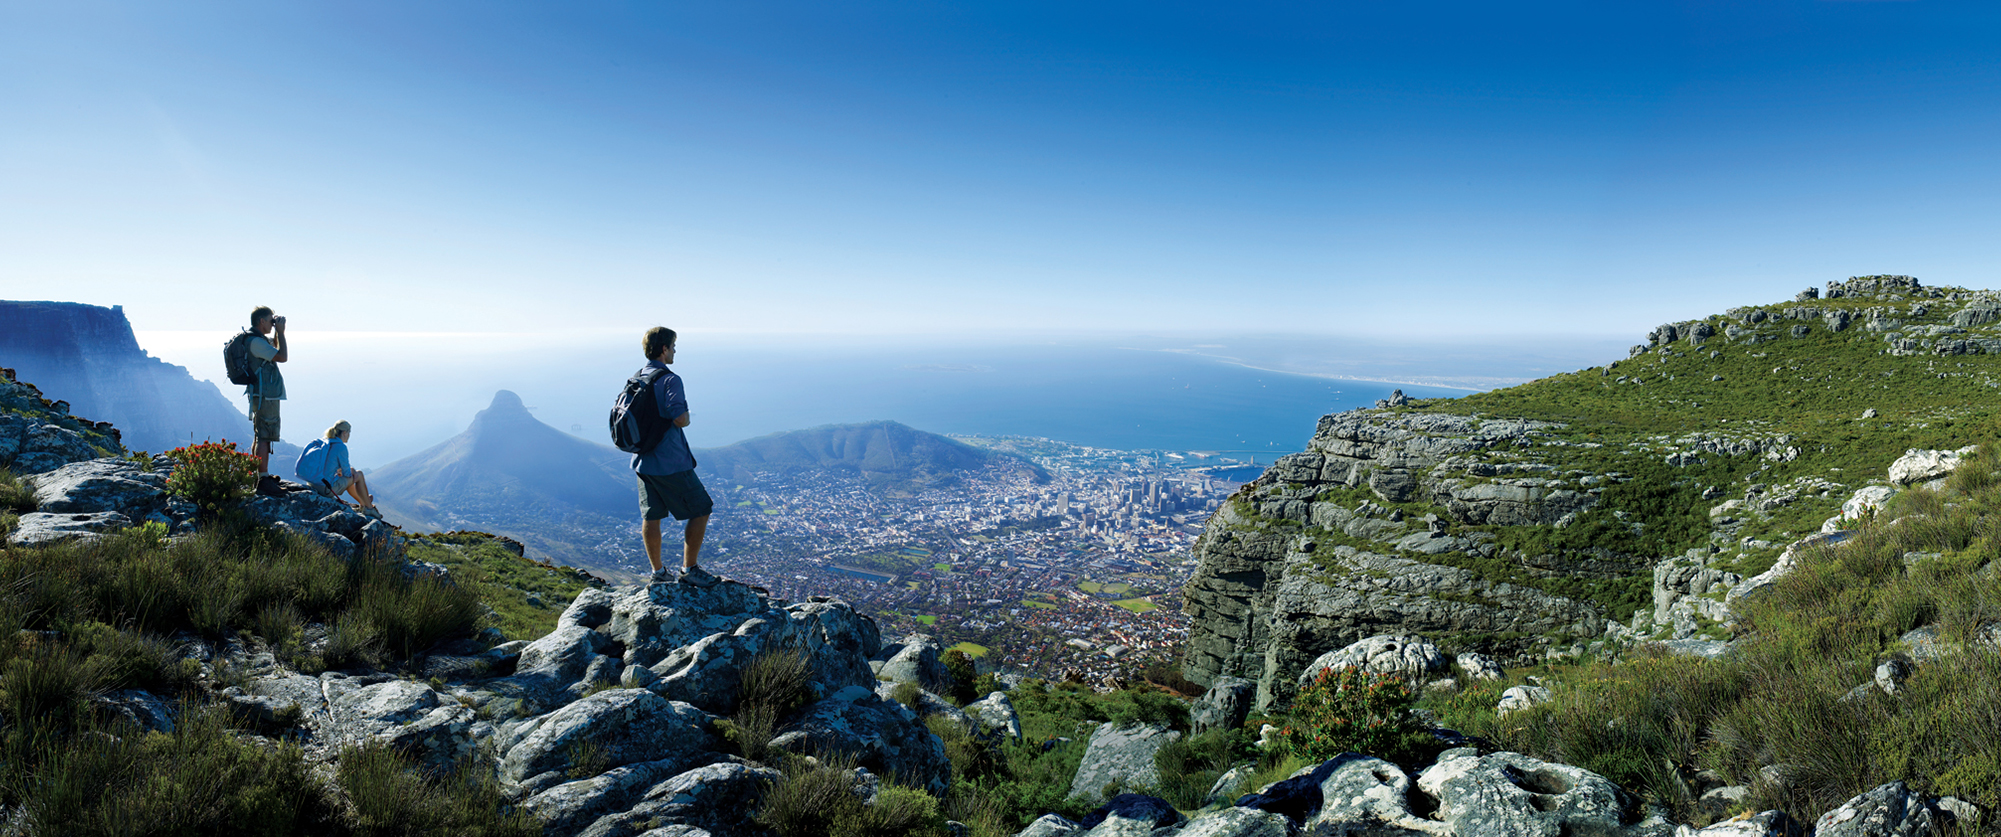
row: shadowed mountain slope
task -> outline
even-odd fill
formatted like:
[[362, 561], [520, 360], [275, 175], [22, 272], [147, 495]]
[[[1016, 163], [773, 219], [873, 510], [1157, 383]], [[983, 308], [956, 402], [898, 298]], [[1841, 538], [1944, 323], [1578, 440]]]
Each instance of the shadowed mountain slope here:
[[[477, 414], [466, 431], [438, 445], [369, 472], [368, 480], [386, 513], [401, 524], [434, 529], [480, 527], [500, 531], [546, 549], [554, 532], [577, 515], [629, 517], [637, 515], [635, 495], [626, 455], [613, 448], [579, 439], [538, 421], [514, 393], [502, 389], [486, 409]], [[569, 550], [550, 550], [565, 556]]]

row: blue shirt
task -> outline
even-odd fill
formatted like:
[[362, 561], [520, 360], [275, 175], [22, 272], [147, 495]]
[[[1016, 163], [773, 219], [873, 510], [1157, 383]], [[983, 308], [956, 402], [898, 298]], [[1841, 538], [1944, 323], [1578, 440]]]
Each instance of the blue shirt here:
[[697, 466], [682, 429], [671, 420], [689, 411], [681, 379], [662, 362], [650, 360], [641, 371], [648, 369], [668, 370], [653, 384], [660, 415], [668, 421], [666, 433], [659, 444], [649, 452], [632, 456], [631, 465], [636, 474], [667, 475], [691, 470]]

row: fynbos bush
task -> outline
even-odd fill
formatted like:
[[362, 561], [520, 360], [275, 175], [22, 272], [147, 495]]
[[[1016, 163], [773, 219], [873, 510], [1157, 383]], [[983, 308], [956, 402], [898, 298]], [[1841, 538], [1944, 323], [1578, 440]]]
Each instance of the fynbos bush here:
[[1315, 763], [1345, 752], [1355, 752], [1408, 764], [1431, 742], [1426, 725], [1412, 713], [1418, 694], [1398, 676], [1374, 674], [1350, 667], [1325, 669], [1295, 697], [1290, 719], [1278, 732], [1279, 745], [1289, 753]]
[[257, 475], [257, 459], [237, 451], [233, 442], [197, 444], [174, 449], [167, 453], [178, 463], [168, 481], [168, 493], [192, 501], [204, 516], [212, 517], [248, 496], [254, 487]]

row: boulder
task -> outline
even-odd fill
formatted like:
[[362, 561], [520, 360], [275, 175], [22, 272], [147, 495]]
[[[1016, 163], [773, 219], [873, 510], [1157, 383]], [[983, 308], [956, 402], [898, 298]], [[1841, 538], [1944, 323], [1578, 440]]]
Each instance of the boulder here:
[[1769, 810], [1738, 819], [1734, 819], [1712, 825], [1694, 832], [1695, 837], [1801, 837], [1803, 830], [1799, 823], [1780, 811]]
[[949, 784], [951, 767], [941, 741], [900, 705], [882, 699], [864, 685], [850, 685], [806, 707], [770, 742], [771, 747], [799, 754], [847, 753], [878, 774], [898, 777], [903, 782], [938, 795], [944, 793]]
[[1097, 801], [1105, 799], [1104, 791], [1109, 784], [1120, 788], [1149, 788], [1157, 786], [1160, 780], [1155, 763], [1155, 754], [1165, 745], [1180, 738], [1181, 734], [1161, 725], [1147, 724], [1121, 725], [1106, 723], [1100, 725], [1091, 737], [1070, 788], [1070, 795]]
[[[731, 631], [703, 637], [671, 651], [649, 668], [661, 678], [647, 687], [673, 699], [686, 701], [720, 715], [734, 711], [742, 672], [757, 656], [766, 653], [805, 653], [815, 694], [827, 694], [851, 686], [873, 687], [878, 681], [871, 674], [864, 651], [877, 641], [874, 622], [843, 603], [807, 603], [782, 609], [766, 609], [742, 619]], [[625, 661], [637, 665], [645, 660], [628, 645]], [[711, 589], [741, 585], [728, 581]], [[670, 586], [699, 589], [679, 584]]]
[[989, 737], [1019, 740], [1023, 734], [1019, 716], [1005, 692], [995, 690], [984, 698], [965, 707], [965, 714]]
[[1499, 663], [1490, 657], [1476, 652], [1466, 652], [1457, 655], [1455, 662], [1468, 676], [1476, 680], [1500, 680], [1504, 673]]
[[1352, 667], [1368, 672], [1383, 674], [1418, 675], [1439, 672], [1449, 668], [1449, 661], [1433, 644], [1419, 637], [1409, 636], [1377, 635], [1358, 641], [1339, 650], [1323, 654], [1301, 672], [1298, 681], [1301, 686], [1308, 684], [1326, 669]]
[[951, 677], [940, 658], [943, 648], [929, 635], [916, 634], [905, 638], [892, 656], [887, 657], [877, 675], [882, 680], [899, 683], [914, 683], [927, 690], [938, 691], [946, 689], [951, 684]]
[[1228, 730], [1242, 727], [1249, 715], [1256, 696], [1256, 683], [1246, 679], [1228, 676], [1222, 676], [1215, 679], [1208, 690], [1190, 709], [1191, 726], [1196, 733], [1219, 729]]
[[133, 460], [121, 458], [101, 458], [67, 464], [53, 470], [28, 477], [25, 482], [34, 489], [37, 511], [56, 513], [117, 512], [136, 520], [162, 508], [165, 503], [166, 476], [149, 470]]
[[474, 748], [470, 728], [476, 720], [474, 710], [457, 702], [443, 702], [437, 692], [423, 682], [392, 680], [338, 693], [327, 705], [325, 732], [336, 745], [355, 745], [374, 739], [413, 756], [431, 767], [448, 767]]
[[1929, 837], [1940, 832], [1948, 817], [1931, 798], [1913, 791], [1901, 781], [1892, 781], [1852, 798], [1837, 808], [1824, 814], [1815, 821], [1814, 837]]
[[133, 522], [122, 513], [107, 511], [91, 513], [63, 514], [35, 512], [19, 516], [12, 531], [8, 533], [7, 543], [12, 546], [39, 546], [70, 540], [92, 540], [104, 533], [129, 527]]
[[1089, 837], [1148, 837], [1158, 829], [1171, 827], [1188, 821], [1170, 803], [1155, 797], [1133, 793], [1116, 795], [1077, 823]]
[[1417, 786], [1440, 802], [1436, 817], [1457, 834], [1503, 834], [1521, 837], [1555, 837], [1573, 834], [1626, 834], [1631, 824], [1625, 813], [1634, 807], [1634, 799], [1603, 777], [1581, 768], [1546, 762], [1519, 754], [1504, 752], [1480, 757], [1464, 749], [1449, 752], [1419, 776]]
[[106, 693], [98, 699], [114, 716], [134, 724], [138, 728], [145, 731], [170, 732], [174, 729], [175, 710], [159, 697], [145, 690], [119, 690]]
[[1523, 685], [1504, 690], [1496, 706], [1496, 714], [1503, 715], [1547, 702], [1551, 697], [1550, 689], [1541, 686]]
[[1267, 812], [1281, 817], [1297, 828], [1313, 834], [1391, 834], [1397, 835], [1448, 834], [1443, 825], [1415, 815], [1408, 805], [1411, 778], [1400, 768], [1386, 761], [1354, 753], [1346, 753], [1299, 772], [1237, 802], [1239, 807]]
[[748, 812], [755, 811], [772, 785], [781, 780], [782, 774], [775, 769], [732, 762], [720, 762], [684, 772], [652, 787], [632, 809], [602, 817], [581, 833], [580, 837], [655, 837], [709, 835], [719, 836], [764, 832], [745, 829]]
[[1286, 819], [1281, 815], [1250, 809], [1233, 807], [1200, 816], [1190, 821], [1178, 831], [1174, 833], [1174, 837], [1286, 837], [1290, 833]]
[[0, 467], [6, 467], [18, 475], [24, 476], [43, 473], [73, 463], [95, 459], [118, 451], [98, 449], [80, 432], [28, 416], [0, 412]]
[[615, 689], [595, 693], [550, 714], [534, 730], [506, 751], [498, 768], [504, 784], [518, 785], [529, 779], [550, 772], [567, 773], [577, 767], [576, 760], [587, 758], [601, 770], [642, 762], [657, 761], [710, 750], [714, 742], [709, 729], [715, 718], [687, 704], [671, 701], [640, 689]]
[[1964, 457], [1978, 449], [1974, 445], [1951, 451], [1909, 449], [1888, 468], [1888, 479], [1894, 484], [1906, 486], [1925, 482], [1946, 476], [1956, 469]]
[[516, 673], [509, 679], [528, 689], [539, 692], [558, 702], [557, 696], [582, 679], [592, 663], [608, 643], [607, 638], [596, 631], [576, 625], [562, 626], [537, 639], [521, 650], [516, 662]]
[[1243, 785], [1256, 774], [1255, 763], [1245, 763], [1234, 767], [1220, 775], [1207, 794], [1204, 803], [1205, 807], [1232, 803], [1242, 795]]
[[1024, 829], [1017, 833], [1016, 837], [1056, 837], [1075, 834], [1081, 830], [1076, 823], [1052, 813], [1041, 816]]

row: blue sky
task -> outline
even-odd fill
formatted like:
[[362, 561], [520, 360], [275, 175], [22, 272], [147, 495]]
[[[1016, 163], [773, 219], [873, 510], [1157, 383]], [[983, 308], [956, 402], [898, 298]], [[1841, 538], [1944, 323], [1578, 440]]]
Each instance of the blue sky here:
[[252, 303], [281, 307], [299, 330], [621, 334], [658, 322], [697, 332], [1001, 335], [1018, 332], [1287, 333], [1430, 340], [1639, 338], [1654, 323], [1788, 298], [1799, 288], [1862, 273], [1910, 273], [1930, 283], [1988, 287], [2000, 257], [2001, 6], [1968, 2], [953, 4], [891, 3], [57, 3], [0, 1], [0, 296], [123, 304], [141, 332], [233, 330]]

